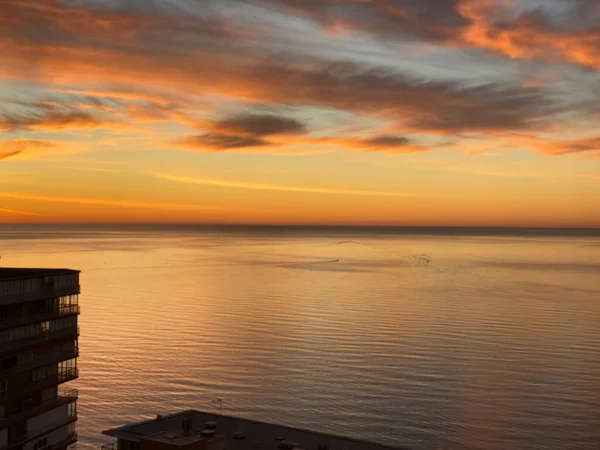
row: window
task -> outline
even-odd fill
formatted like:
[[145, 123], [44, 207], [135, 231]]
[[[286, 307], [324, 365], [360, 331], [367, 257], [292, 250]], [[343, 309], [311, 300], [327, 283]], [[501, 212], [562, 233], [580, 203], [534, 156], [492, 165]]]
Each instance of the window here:
[[33, 402], [33, 398], [29, 397], [30, 398], [23, 399], [22, 402], [22, 409], [27, 409], [31, 406]]
[[41, 328], [42, 332], [45, 332], [50, 330], [50, 322], [48, 321], [46, 321], [41, 323]]
[[46, 286], [53, 286], [54, 284], [54, 280], [52, 276], [45, 276], [43, 280], [43, 284]]
[[18, 356], [14, 355], [3, 359], [0, 363], [0, 368], [3, 369], [8, 369], [16, 367], [18, 363]]
[[34, 450], [39, 450], [44, 448], [48, 446], [47, 442], [47, 438], [42, 438], [44, 439], [41, 439], [37, 442], [34, 445]]
[[68, 404], [68, 417], [76, 417], [77, 415], [76, 401]]

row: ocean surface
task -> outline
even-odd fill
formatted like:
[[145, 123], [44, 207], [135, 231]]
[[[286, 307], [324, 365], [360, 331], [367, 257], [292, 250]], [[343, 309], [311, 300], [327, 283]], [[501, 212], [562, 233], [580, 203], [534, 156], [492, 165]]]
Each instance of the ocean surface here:
[[96, 449], [111, 439], [101, 436], [100, 431], [132, 421], [189, 408], [217, 411], [220, 398], [225, 413], [420, 449], [564, 449], [600, 449], [600, 232], [460, 230], [419, 230], [160, 227], [0, 226], [0, 263], [4, 266], [68, 267], [81, 270], [80, 379], [68, 384], [79, 389], [78, 449]]

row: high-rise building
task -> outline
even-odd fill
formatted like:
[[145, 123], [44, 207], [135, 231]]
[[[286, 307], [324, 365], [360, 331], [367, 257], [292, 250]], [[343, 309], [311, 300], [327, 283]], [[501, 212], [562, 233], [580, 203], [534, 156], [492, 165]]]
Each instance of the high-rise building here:
[[79, 271], [64, 269], [36, 269], [0, 268], [0, 450], [53, 450], [64, 449], [76, 441], [75, 422], [77, 418], [77, 390], [65, 389], [59, 386], [78, 377], [77, 359], [78, 353]]

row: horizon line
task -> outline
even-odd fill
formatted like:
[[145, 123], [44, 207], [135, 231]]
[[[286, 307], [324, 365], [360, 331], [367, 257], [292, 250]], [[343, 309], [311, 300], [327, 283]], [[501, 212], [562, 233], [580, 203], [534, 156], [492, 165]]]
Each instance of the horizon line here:
[[402, 225], [380, 224], [310, 224], [270, 223], [213, 223], [159, 222], [0, 222], [0, 226], [120, 226], [167, 226], [180, 227], [243, 228], [363, 228], [386, 229], [487, 229], [510, 230], [567, 230], [600, 231], [600, 226], [550, 226], [512, 225]]

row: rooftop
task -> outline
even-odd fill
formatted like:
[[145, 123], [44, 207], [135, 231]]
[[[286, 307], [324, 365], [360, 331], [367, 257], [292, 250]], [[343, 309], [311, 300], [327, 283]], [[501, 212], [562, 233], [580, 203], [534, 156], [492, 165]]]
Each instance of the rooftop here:
[[157, 434], [145, 439], [150, 439], [155, 442], [166, 443], [172, 446], [186, 447], [190, 444], [202, 441], [213, 441], [223, 439], [223, 435], [204, 436], [196, 430], [187, 433], [181, 429], [176, 432], [166, 432]]
[[0, 281], [10, 281], [26, 279], [45, 276], [59, 275], [76, 274], [80, 272], [76, 270], [55, 268], [8, 268], [0, 267]]
[[217, 422], [216, 432], [225, 436], [225, 449], [232, 450], [251, 450], [259, 449], [274, 450], [278, 448], [278, 441], [284, 440], [295, 444], [296, 450], [303, 449], [312, 450], [324, 445], [328, 446], [328, 450], [408, 450], [404, 448], [388, 446], [372, 442], [327, 434], [319, 432], [235, 417], [194, 410], [189, 410], [166, 416], [157, 416], [157, 418], [104, 431], [104, 435], [133, 442], [138, 442], [145, 437], [182, 430], [183, 418], [190, 419], [193, 431], [201, 431], [207, 422]]

